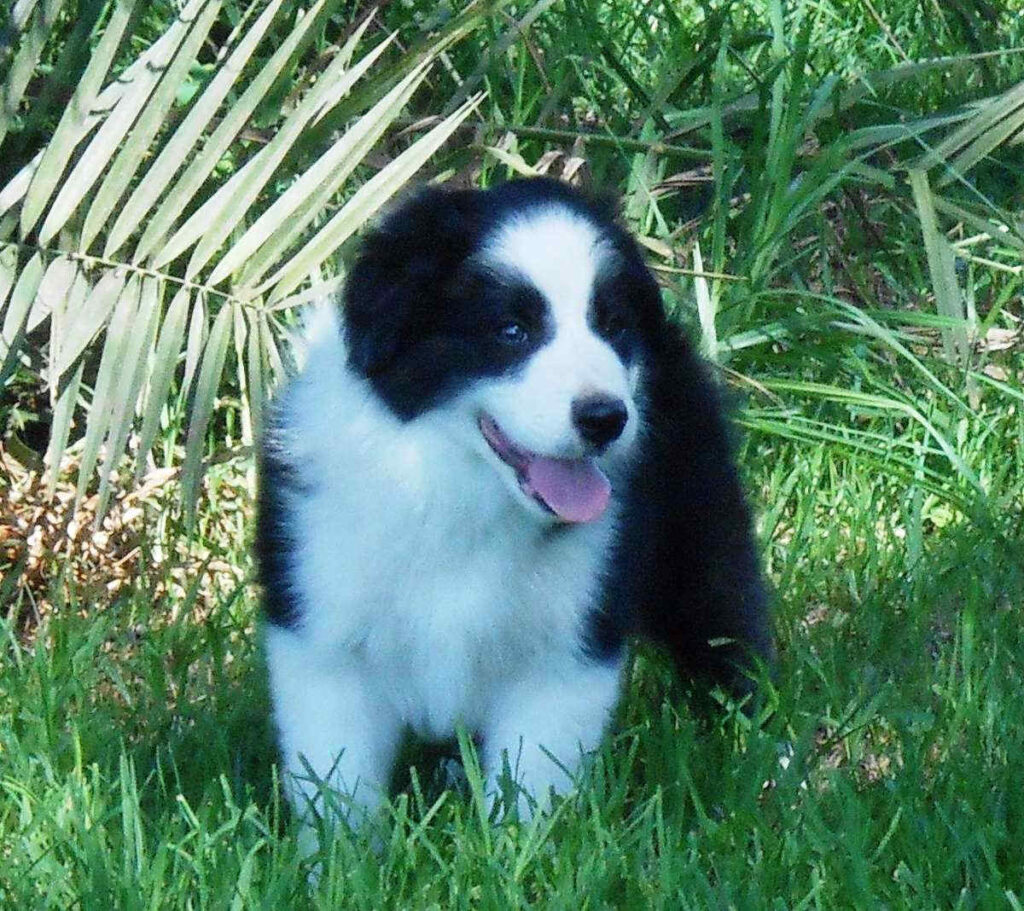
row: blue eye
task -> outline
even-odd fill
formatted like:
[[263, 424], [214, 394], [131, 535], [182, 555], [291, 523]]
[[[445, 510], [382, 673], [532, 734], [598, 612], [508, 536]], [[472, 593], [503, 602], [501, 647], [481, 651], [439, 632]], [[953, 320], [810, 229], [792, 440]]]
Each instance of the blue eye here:
[[498, 329], [497, 334], [500, 341], [507, 345], [517, 347], [524, 345], [529, 341], [529, 332], [520, 322], [513, 321], [504, 324]]
[[619, 339], [625, 332], [627, 327], [624, 319], [619, 315], [615, 313], [606, 313], [600, 323], [599, 330], [606, 338], [613, 341]]

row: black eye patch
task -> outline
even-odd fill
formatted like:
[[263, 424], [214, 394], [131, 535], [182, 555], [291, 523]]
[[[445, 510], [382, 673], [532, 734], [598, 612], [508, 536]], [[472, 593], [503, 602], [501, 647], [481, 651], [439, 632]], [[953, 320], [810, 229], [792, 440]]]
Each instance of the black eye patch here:
[[534, 350], [551, 338], [551, 320], [547, 303], [538, 290], [518, 277], [483, 267], [476, 267], [466, 271], [449, 287], [445, 303], [450, 318], [438, 326], [439, 330], [475, 338], [486, 347], [496, 343], [513, 348]]
[[636, 337], [638, 328], [635, 307], [632, 297], [633, 292], [628, 282], [614, 278], [598, 280], [593, 291], [588, 312], [588, 323], [593, 330], [613, 347], [624, 361], [629, 361], [633, 356], [637, 341]]
[[551, 340], [553, 332], [548, 305], [539, 292], [515, 276], [476, 268], [468, 269], [437, 289], [435, 297], [416, 311], [417, 321], [403, 332], [401, 354], [373, 376], [375, 386], [401, 418], [410, 419], [432, 407], [436, 407], [474, 380], [516, 374], [536, 351]]

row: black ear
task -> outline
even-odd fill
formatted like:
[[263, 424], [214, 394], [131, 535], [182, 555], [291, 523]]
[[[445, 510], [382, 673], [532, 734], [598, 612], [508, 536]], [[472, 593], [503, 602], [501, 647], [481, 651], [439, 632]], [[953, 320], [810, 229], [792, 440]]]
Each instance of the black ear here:
[[344, 297], [345, 338], [351, 367], [370, 378], [387, 369], [408, 340], [417, 339], [434, 307], [441, 303], [443, 289], [470, 251], [472, 238], [479, 230], [477, 194], [470, 191], [451, 191], [430, 187], [419, 190], [395, 207], [364, 239], [363, 249], [348, 276]]

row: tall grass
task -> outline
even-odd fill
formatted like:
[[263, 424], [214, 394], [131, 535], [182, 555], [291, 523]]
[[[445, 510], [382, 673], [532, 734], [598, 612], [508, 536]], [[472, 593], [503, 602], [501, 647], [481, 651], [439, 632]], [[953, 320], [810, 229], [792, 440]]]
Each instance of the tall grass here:
[[1018, 542], [967, 526], [936, 534], [915, 563], [907, 560], [906, 534], [930, 523], [917, 497], [902, 503], [897, 489], [826, 455], [784, 445], [748, 455], [749, 471], [774, 492], [766, 560], [780, 587], [781, 676], [761, 715], [694, 711], [655, 655], [639, 655], [612, 736], [576, 796], [527, 826], [489, 824], [469, 788], [448, 790], [439, 767], [416, 750], [407, 755], [418, 766], [375, 826], [356, 835], [340, 832], [327, 848], [323, 877], [310, 898], [292, 824], [279, 801], [249, 597], [228, 591], [204, 610], [177, 595], [161, 595], [157, 572], [108, 605], [83, 605], [58, 599], [30, 645], [9, 632], [2, 681], [3, 705], [0, 899], [10, 907], [516, 907], [531, 904], [630, 907], [1004, 907], [1024, 894], [1024, 874], [1017, 860], [1024, 816], [1013, 758], [1023, 747], [1020, 610], [1024, 550]]
[[[486, 93], [427, 167], [437, 178], [486, 184], [516, 173], [551, 172], [622, 193], [624, 216], [646, 245], [673, 315], [688, 324], [733, 391], [767, 570], [776, 589], [781, 672], [754, 718], [692, 698], [652, 653], [638, 653], [614, 732], [575, 796], [530, 825], [491, 824], [473, 794], [473, 756], [462, 756], [465, 773], [412, 744], [390, 805], [369, 831], [336, 834], [314, 889], [278, 793], [249, 576], [246, 447], [261, 400], [250, 379], [276, 370], [250, 343], [252, 325], [203, 309], [204, 332], [170, 295], [149, 302], [172, 341], [136, 351], [148, 399], [118, 401], [119, 382], [101, 383], [110, 330], [79, 339], [65, 365], [59, 323], [27, 290], [34, 256], [91, 256], [116, 240], [118, 208], [83, 247], [87, 210], [43, 252], [38, 234], [19, 232], [24, 208], [0, 216], [0, 326], [6, 344], [0, 518], [4, 652], [0, 676], [0, 907], [110, 908], [455, 907], [1022, 907], [1024, 800], [1014, 766], [1024, 738], [1021, 619], [1024, 585], [1020, 324], [1024, 10], [1020, 2], [947, 4], [898, 0], [679, 4], [572, 1], [489, 8], [389, 115], [376, 152], [324, 206], [344, 206], [375, 171], [478, 92]], [[347, 98], [302, 133], [303, 148], [256, 196], [231, 238], [207, 241], [214, 263], [230, 260], [317, 161], [411, 67], [410, 58], [458, 20], [434, 3], [388, 4], [367, 27], [362, 47], [380, 48], [387, 78]], [[49, 20], [37, 55], [21, 27], [52, 5], [16, 3], [5, 27], [23, 37], [0, 51], [8, 148], [29, 162], [64, 115], [48, 75], [89, 70], [74, 41], [100, 49], [115, 8], [99, 1]], [[300, 101], [283, 81], [269, 87], [252, 129], [231, 143], [207, 190], [214, 195]], [[363, 13], [330, 11], [289, 73], [300, 81], [327, 64]], [[107, 461], [120, 445], [135, 455], [140, 488], [126, 471], [108, 473], [110, 515], [92, 530], [101, 487], [88, 461], [101, 454], [91, 420], [104, 406]], [[168, 29], [170, 6], [130, 20], [137, 43], [110, 50], [110, 72], [122, 71]], [[291, 287], [297, 304], [342, 275], [350, 242]], [[180, 505], [180, 468], [190, 450], [196, 514], [189, 532]], [[226, 0], [208, 28], [223, 45], [245, 8]], [[175, 98], [153, 146], [161, 149], [194, 108]], [[265, 298], [255, 345], [268, 344], [287, 323]], [[195, 100], [213, 85], [209, 64], [187, 70]], [[186, 258], [169, 263], [166, 283], [187, 274]], [[147, 186], [141, 171], [125, 185], [126, 200]], [[271, 47], [253, 52], [256, 71], [274, 57]], [[56, 501], [37, 473], [49, 463]], [[77, 520], [60, 511], [79, 499]], [[277, 45], [293, 32], [277, 23]]]

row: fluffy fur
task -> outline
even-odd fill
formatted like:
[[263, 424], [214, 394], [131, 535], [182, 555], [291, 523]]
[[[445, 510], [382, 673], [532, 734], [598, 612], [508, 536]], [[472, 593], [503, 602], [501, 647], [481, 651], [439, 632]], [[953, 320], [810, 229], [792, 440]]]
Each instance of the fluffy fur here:
[[506, 762], [525, 796], [520, 809], [570, 787], [582, 757], [597, 746], [618, 698], [629, 636], [646, 636], [667, 649], [682, 670], [742, 689], [751, 656], [770, 662], [771, 644], [748, 512], [735, 472], [716, 390], [679, 330], [664, 315], [655, 283], [635, 244], [606, 211], [559, 182], [515, 181], [485, 192], [425, 189], [398, 207], [368, 236], [347, 283], [344, 305], [311, 339], [305, 366], [278, 398], [263, 447], [258, 548], [265, 597], [267, 661], [289, 795], [302, 814], [318, 806], [322, 782], [345, 795], [349, 805], [370, 810], [386, 788], [399, 739], [407, 729], [429, 739], [449, 738], [460, 723], [479, 737], [491, 787]]

